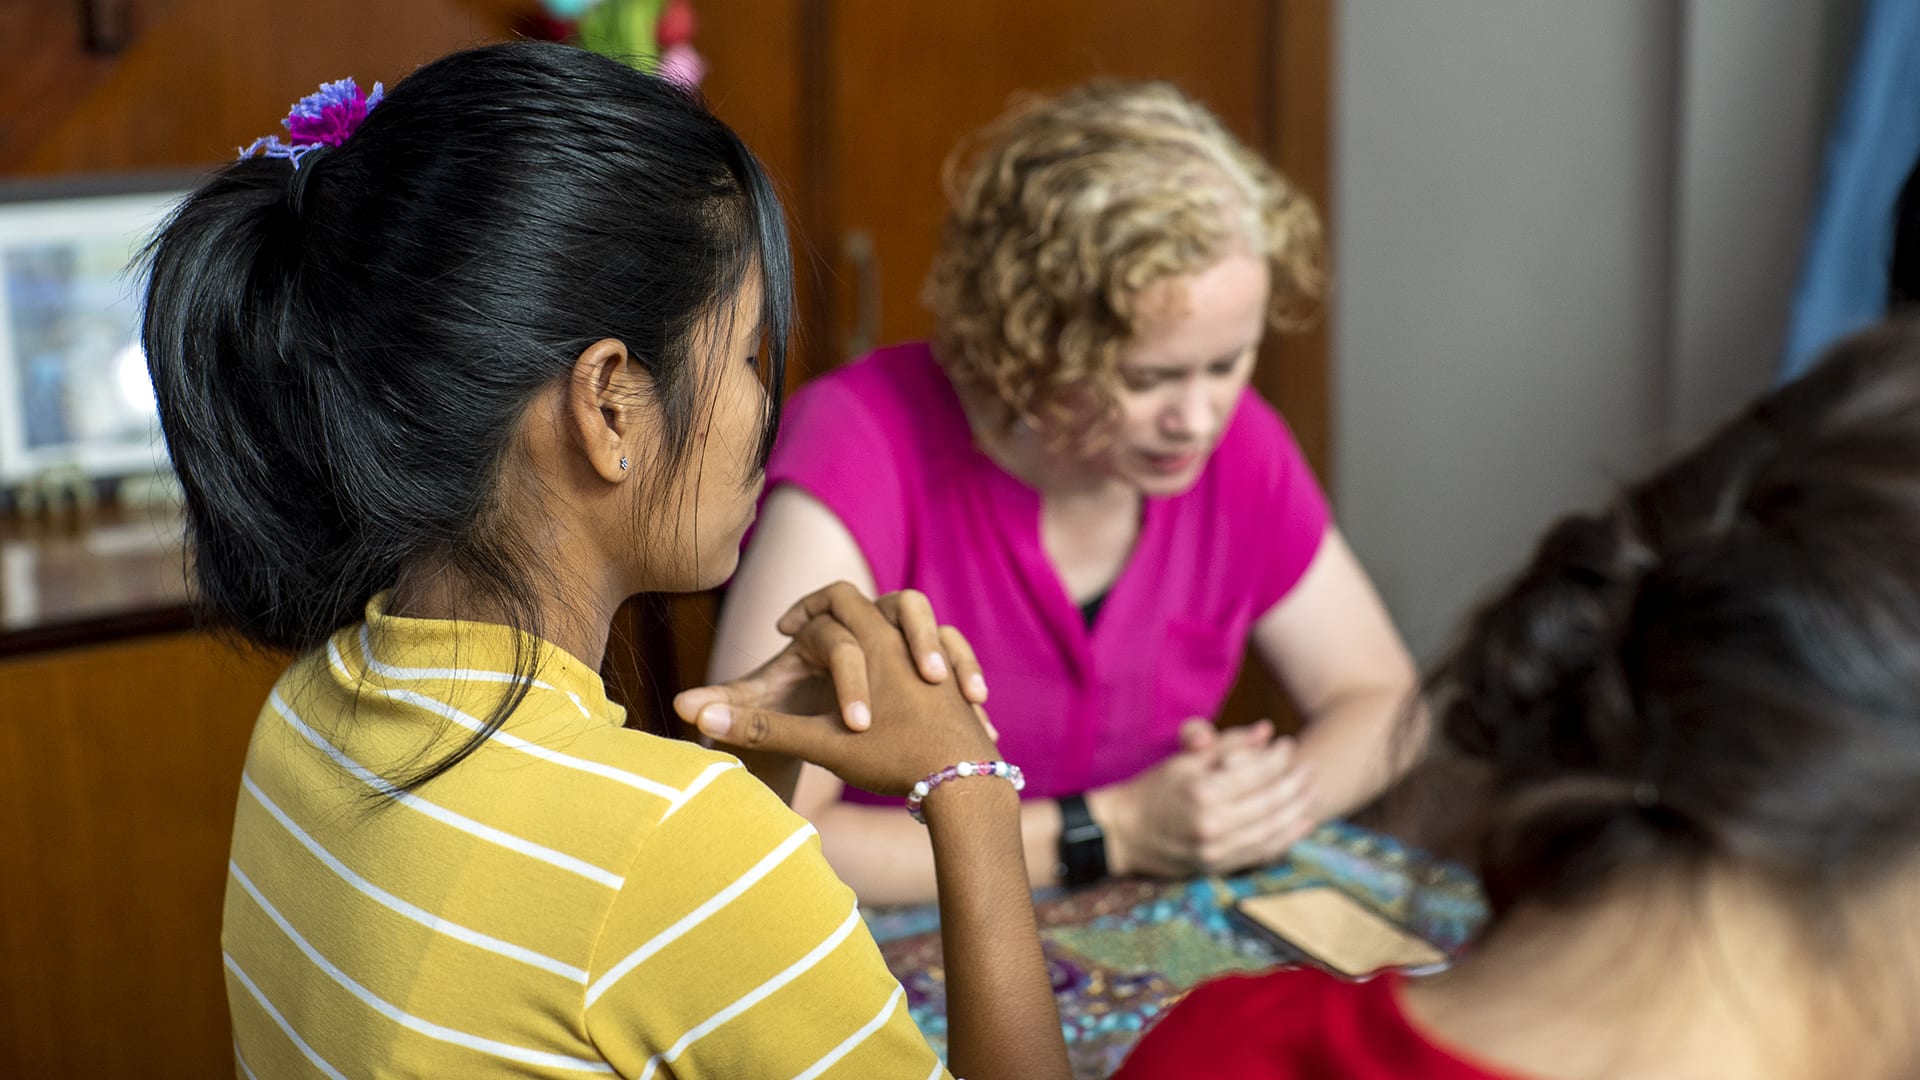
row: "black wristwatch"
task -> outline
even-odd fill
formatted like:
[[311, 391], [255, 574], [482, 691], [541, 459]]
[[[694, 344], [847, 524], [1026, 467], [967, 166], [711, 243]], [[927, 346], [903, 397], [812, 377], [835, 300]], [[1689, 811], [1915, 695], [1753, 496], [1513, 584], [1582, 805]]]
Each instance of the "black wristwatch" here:
[[1108, 860], [1104, 830], [1091, 816], [1084, 796], [1077, 794], [1057, 799], [1062, 818], [1057, 875], [1066, 887], [1078, 887], [1096, 882], [1108, 876]]

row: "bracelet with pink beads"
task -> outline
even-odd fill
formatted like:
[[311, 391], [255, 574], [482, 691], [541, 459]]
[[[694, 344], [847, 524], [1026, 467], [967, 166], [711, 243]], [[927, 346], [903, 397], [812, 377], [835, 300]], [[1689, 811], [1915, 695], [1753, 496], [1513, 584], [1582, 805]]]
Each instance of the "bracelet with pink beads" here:
[[1000, 778], [1009, 781], [1017, 792], [1025, 789], [1024, 774], [1018, 766], [1004, 761], [962, 761], [932, 774], [914, 785], [906, 801], [907, 810], [914, 819], [924, 825], [926, 821], [922, 808], [924, 801], [933, 790], [950, 780], [975, 776]]

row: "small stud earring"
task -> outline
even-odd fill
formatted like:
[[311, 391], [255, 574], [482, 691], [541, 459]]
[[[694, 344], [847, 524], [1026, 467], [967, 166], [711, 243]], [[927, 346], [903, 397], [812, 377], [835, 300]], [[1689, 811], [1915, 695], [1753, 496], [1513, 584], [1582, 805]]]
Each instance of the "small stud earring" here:
[[627, 457], [623, 455], [619, 460], [619, 468], [624, 472], [629, 469], [629, 462]]

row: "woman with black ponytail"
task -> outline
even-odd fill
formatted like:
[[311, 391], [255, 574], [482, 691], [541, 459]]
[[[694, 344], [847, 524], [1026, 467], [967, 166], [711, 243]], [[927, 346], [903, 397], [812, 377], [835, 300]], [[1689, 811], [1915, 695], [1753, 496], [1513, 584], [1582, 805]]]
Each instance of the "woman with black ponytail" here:
[[[710, 588], [733, 572], [777, 419], [792, 283], [781, 208], [762, 169], [736, 136], [683, 91], [610, 60], [561, 46], [524, 43], [460, 52], [422, 68], [384, 95], [342, 80], [295, 106], [283, 138], [262, 139], [188, 198], [150, 246], [144, 341], [171, 456], [185, 488], [196, 600], [207, 619], [293, 660], [258, 718], [240, 787], [222, 935], [239, 1076], [944, 1076], [809, 826], [727, 755], [625, 728], [597, 673], [616, 607], [635, 592]], [[683, 693], [675, 707], [718, 741], [813, 760], [859, 785], [904, 796], [929, 828], [943, 871], [954, 1065], [979, 1077], [1065, 1076], [1065, 1055], [1027, 899], [1018, 830], [1017, 769], [1000, 762], [965, 686], [978, 671], [965, 644], [910, 593], [868, 602], [845, 586], [811, 595], [780, 620], [789, 650], [741, 682]]]
[[1920, 875], [1920, 327], [1896, 325], [1845, 342], [1815, 371], [1765, 397], [1696, 449], [1626, 490], [1607, 508], [1556, 524], [1516, 579], [1475, 616], [1427, 682], [1440, 745], [1485, 770], [1493, 800], [1481, 858], [1494, 918], [1482, 941], [1448, 974], [1412, 982], [1391, 975], [1355, 986], [1301, 971], [1226, 980], [1198, 989], [1142, 1042], [1120, 1077], [1574, 1078], [1909, 1078], [1920, 1074], [1920, 942], [1909, 899]]

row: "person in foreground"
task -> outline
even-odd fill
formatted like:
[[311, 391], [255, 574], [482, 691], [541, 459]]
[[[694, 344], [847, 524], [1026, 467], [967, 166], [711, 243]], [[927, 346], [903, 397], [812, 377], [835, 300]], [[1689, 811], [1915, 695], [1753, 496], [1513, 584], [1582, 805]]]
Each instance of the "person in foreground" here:
[[[265, 139], [187, 198], [151, 244], [143, 336], [168, 445], [185, 489], [198, 603], [243, 638], [296, 657], [260, 714], [240, 782], [222, 934], [238, 1076], [934, 1077], [944, 1075], [810, 827], [726, 754], [628, 729], [597, 674], [615, 607], [638, 591], [710, 588], [733, 570], [776, 421], [792, 282], [781, 209], [759, 164], [732, 133], [689, 96], [614, 61], [557, 45], [521, 43], [458, 53], [423, 67], [383, 96], [342, 80], [296, 106], [286, 139]], [[961, 695], [971, 656], [916, 596], [868, 601], [844, 585], [811, 594], [778, 622], [790, 646], [746, 681], [687, 693], [675, 706], [713, 735], [806, 754], [857, 784], [899, 796], [948, 765], [997, 757], [975, 707]], [[1001, 764], [943, 782], [918, 801], [940, 863], [952, 998], [952, 1063], [974, 1077], [1065, 1077], [1066, 1060], [1019, 862], [1017, 774]]]
[[[1323, 287], [1319, 219], [1308, 199], [1231, 136], [1207, 110], [1168, 85], [1102, 82], [1018, 107], [960, 150], [950, 164], [946, 230], [925, 291], [937, 323], [935, 341], [890, 347], [812, 381], [800, 391], [769, 468], [770, 495], [723, 609], [709, 674], [730, 679], [783, 647], [771, 621], [807, 590], [845, 579], [871, 595], [912, 587], [971, 638], [992, 681], [1004, 750], [1029, 770], [1023, 833], [1032, 885], [1081, 885], [1112, 875], [1186, 876], [1270, 863], [1315, 825], [1365, 804], [1398, 772], [1388, 739], [1417, 682], [1414, 667], [1362, 567], [1342, 539], [1311, 469], [1281, 417], [1248, 386], [1266, 329], [1296, 329], [1311, 318]], [[932, 896], [936, 874], [924, 837], [875, 798], [816, 768], [800, 778], [793, 805], [817, 825], [835, 869], [870, 903], [919, 902]], [[1297, 704], [1306, 726], [1296, 742], [1264, 722], [1220, 733], [1213, 726], [1250, 644]]]
[[1768, 395], [1690, 453], [1628, 488], [1605, 510], [1560, 521], [1507, 589], [1476, 615], [1429, 681], [1438, 742], [1486, 768], [1495, 796], [1482, 869], [1494, 916], [1484, 937], [1450, 972], [1412, 982], [1390, 975], [1355, 985], [1303, 970], [1221, 980], [1198, 988], [1147, 1035], [1118, 1075], [1123, 1080], [1195, 1076], [1587, 1080], [1591, 1078], [1908, 1078], [1920, 1067], [1920, 954], [1910, 901], [1920, 863], [1920, 330], [1882, 328], [1841, 345], [1818, 369]]

